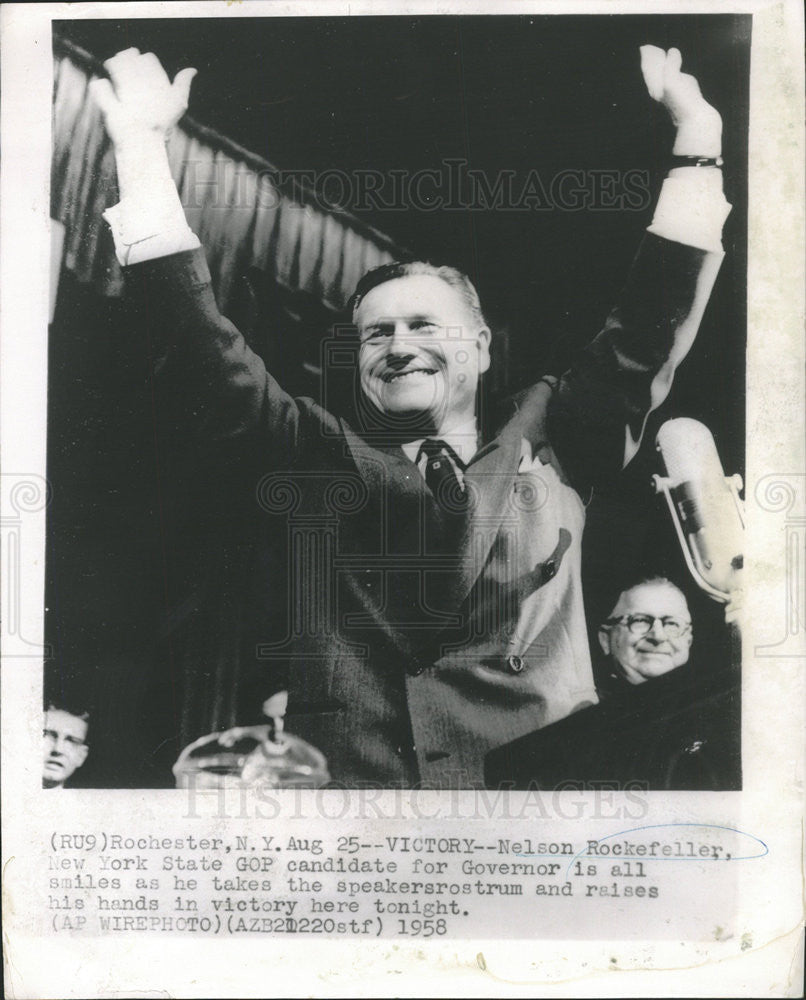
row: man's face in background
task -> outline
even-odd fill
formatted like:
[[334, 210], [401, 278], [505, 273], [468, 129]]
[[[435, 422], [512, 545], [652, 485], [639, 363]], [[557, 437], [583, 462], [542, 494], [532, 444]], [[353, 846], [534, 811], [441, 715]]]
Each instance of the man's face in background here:
[[359, 303], [354, 316], [360, 339], [359, 368], [362, 391], [375, 408], [411, 427], [412, 436], [445, 434], [474, 417], [479, 376], [490, 366], [489, 329], [477, 323], [459, 292], [439, 277], [426, 274], [394, 278], [371, 289]]
[[49, 788], [61, 785], [85, 762], [88, 752], [86, 740], [89, 725], [85, 719], [60, 709], [51, 709], [46, 712], [43, 733], [44, 742], [43, 787]]
[[[693, 638], [690, 613], [685, 597], [674, 585], [664, 582], [652, 582], [636, 586], [622, 593], [610, 617], [610, 622], [599, 630], [600, 645], [617, 672], [631, 684], [639, 684], [668, 672], [687, 663]], [[651, 625], [644, 634], [640, 634], [641, 618], [652, 619]], [[639, 619], [637, 632], [635, 618]]]

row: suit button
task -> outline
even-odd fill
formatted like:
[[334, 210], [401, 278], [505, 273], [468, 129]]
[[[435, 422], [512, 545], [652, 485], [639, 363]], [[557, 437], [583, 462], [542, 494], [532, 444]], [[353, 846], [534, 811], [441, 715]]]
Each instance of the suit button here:
[[512, 654], [507, 658], [508, 665], [512, 672], [519, 673], [523, 670], [524, 666], [523, 660], [519, 655]]
[[557, 569], [556, 561], [553, 559], [549, 559], [544, 565], [543, 569], [544, 575], [547, 580], [552, 579], [556, 575]]

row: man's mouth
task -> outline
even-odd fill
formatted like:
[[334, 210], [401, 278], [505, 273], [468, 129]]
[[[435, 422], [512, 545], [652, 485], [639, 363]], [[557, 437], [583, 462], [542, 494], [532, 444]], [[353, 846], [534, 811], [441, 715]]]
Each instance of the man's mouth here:
[[45, 767], [49, 767], [53, 768], [64, 769], [64, 764], [62, 761], [55, 759], [47, 759], [45, 762]]
[[418, 376], [433, 376], [438, 372], [434, 369], [428, 368], [418, 368], [414, 369], [409, 369], [398, 371], [387, 371], [382, 376], [383, 381], [388, 384]]

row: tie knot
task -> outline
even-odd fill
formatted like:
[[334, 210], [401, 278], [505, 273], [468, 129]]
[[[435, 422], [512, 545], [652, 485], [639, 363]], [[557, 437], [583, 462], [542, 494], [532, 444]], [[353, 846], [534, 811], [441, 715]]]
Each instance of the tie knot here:
[[417, 460], [418, 462], [422, 454], [426, 456], [429, 462], [441, 456], [447, 456], [459, 469], [464, 469], [464, 464], [459, 459], [454, 450], [448, 443], [441, 439], [425, 439], [420, 447]]
[[468, 499], [462, 480], [462, 473], [457, 471], [463, 468], [452, 448], [442, 439], [426, 439], [419, 448], [418, 463], [423, 455], [427, 456], [427, 462], [423, 471], [426, 484], [440, 508], [448, 514], [462, 515], [466, 512]]
[[425, 454], [429, 460], [434, 458], [444, 453], [446, 449], [446, 442], [440, 439], [425, 439], [420, 447], [420, 454]]

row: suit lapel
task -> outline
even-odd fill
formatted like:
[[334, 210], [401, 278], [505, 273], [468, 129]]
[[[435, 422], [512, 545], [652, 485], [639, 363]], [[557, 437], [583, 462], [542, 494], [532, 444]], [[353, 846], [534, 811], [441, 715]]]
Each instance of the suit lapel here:
[[[349, 451], [361, 476], [370, 488], [382, 493], [394, 480], [396, 491], [404, 493], [409, 493], [413, 496], [424, 496], [427, 491], [424, 481], [407, 457], [400, 446], [394, 445], [369, 444], [356, 434], [345, 421], [341, 421], [342, 429]], [[417, 475], [406, 475], [411, 470]]]
[[520, 457], [521, 436], [518, 421], [514, 419], [497, 438], [479, 451], [468, 466], [464, 473], [466, 488], [470, 493], [469, 512], [464, 525], [464, 533], [459, 548], [460, 562], [453, 599], [457, 607], [464, 601], [482, 571], [505, 514], [510, 508], [509, 500]]

